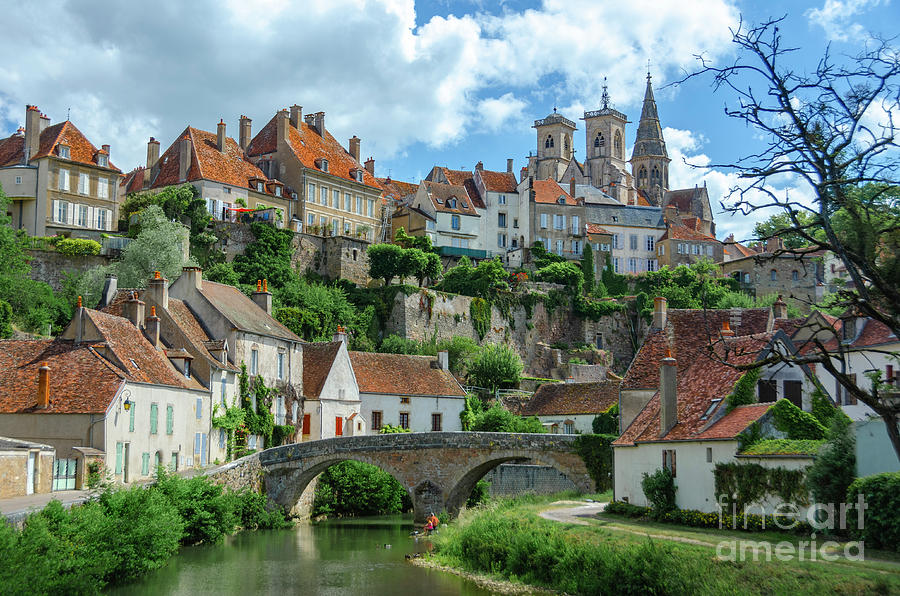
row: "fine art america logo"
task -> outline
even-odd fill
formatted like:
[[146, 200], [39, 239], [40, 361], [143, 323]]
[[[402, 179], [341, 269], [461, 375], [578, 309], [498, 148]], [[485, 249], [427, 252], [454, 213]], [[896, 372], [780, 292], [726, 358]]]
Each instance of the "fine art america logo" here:
[[[818, 543], [816, 532], [823, 531], [830, 535], [849, 529], [847, 512], [856, 509], [856, 525], [859, 530], [864, 529], [864, 512], [868, 507], [863, 494], [859, 494], [857, 503], [822, 504], [816, 503], [807, 510], [805, 518], [814, 531], [810, 534], [810, 540], [772, 542], [745, 540], [720, 541], [715, 552], [720, 560], [735, 561], [788, 561], [792, 560], [809, 561], [823, 560], [831, 562], [842, 558], [854, 561], [864, 561], [864, 541], [844, 542], [841, 555], [841, 543], [829, 540]], [[735, 494], [731, 500], [725, 495], [719, 495], [719, 528], [748, 529], [748, 523], [752, 516], [758, 519], [762, 530], [766, 530], [766, 523], [768, 519], [780, 530], [795, 530], [802, 521], [798, 507], [790, 503], [783, 503], [775, 508], [773, 515], [767, 516], [761, 506], [756, 512], [752, 506], [746, 506], [742, 513], [738, 513]]]

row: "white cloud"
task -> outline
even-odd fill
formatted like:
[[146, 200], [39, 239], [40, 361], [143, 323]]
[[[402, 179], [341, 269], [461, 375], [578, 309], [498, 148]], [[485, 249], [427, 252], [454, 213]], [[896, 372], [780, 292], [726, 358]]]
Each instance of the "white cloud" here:
[[568, 106], [598, 106], [604, 76], [608, 76], [612, 101], [623, 106], [638, 101], [643, 92], [645, 61], [650, 56], [656, 81], [693, 64], [693, 55], [702, 52], [714, 58], [730, 50], [728, 28], [738, 17], [729, 0], [686, 0], [676, 3], [636, 0], [627, 4], [577, 0], [545, 0], [538, 8], [515, 12], [505, 8], [498, 16], [481, 13], [434, 18], [417, 26], [414, 0], [338, 0], [299, 3], [286, 0], [178, 2], [167, 0], [151, 3], [66, 2], [16, 3], [0, 0], [7, 22], [17, 23], [0, 37], [0, 55], [16, 58], [0, 64], [0, 113], [11, 133], [24, 120], [24, 104], [35, 103], [56, 122], [71, 108], [72, 119], [95, 144], [112, 143], [113, 160], [125, 170], [143, 163], [147, 137], [157, 136], [165, 146], [188, 124], [211, 131], [221, 117], [235, 136], [238, 115], [249, 114], [256, 132], [278, 109], [296, 102], [308, 112], [326, 110], [328, 128], [342, 141], [357, 133], [363, 140], [363, 153], [383, 159], [398, 157], [416, 143], [439, 148], [456, 142], [474, 131], [543, 116], [529, 105], [547, 97]]
[[822, 27], [828, 39], [835, 41], [843, 41], [860, 36], [864, 30], [862, 25], [852, 21], [853, 17], [881, 4], [888, 4], [890, 0], [826, 0], [821, 8], [808, 9], [805, 13], [811, 24]]

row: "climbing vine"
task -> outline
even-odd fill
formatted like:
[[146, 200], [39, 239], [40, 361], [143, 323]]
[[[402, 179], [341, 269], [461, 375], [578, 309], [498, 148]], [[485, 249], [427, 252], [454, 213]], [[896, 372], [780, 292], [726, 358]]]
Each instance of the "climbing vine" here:
[[736, 506], [737, 512], [743, 512], [748, 504], [758, 502], [770, 495], [776, 496], [786, 503], [791, 503], [798, 506], [805, 506], [809, 504], [809, 496], [805, 481], [805, 470], [790, 470], [783, 468], [766, 468], [756, 463], [718, 463], [715, 468], [714, 475], [716, 496], [727, 512], [732, 512], [732, 506]]
[[577, 437], [574, 443], [575, 450], [581, 457], [585, 464], [598, 492], [604, 492], [612, 487], [613, 475], [613, 451], [611, 443], [617, 438], [617, 434], [582, 434]]
[[735, 383], [732, 392], [726, 399], [726, 413], [731, 411], [736, 407], [740, 405], [746, 405], [756, 403], [756, 386], [761, 373], [760, 368], [747, 370]]
[[483, 340], [489, 329], [491, 320], [491, 303], [482, 298], [474, 297], [470, 304], [470, 315], [473, 327], [480, 337], [478, 338]]
[[811, 414], [802, 410], [786, 399], [781, 399], [768, 411], [772, 413], [775, 428], [786, 434], [788, 439], [825, 439], [825, 427]]
[[246, 413], [244, 409], [240, 406], [226, 407], [221, 415], [217, 415], [221, 409], [221, 404], [216, 404], [213, 411], [212, 426], [226, 431], [226, 458], [230, 461], [235, 453], [236, 430], [243, 425]]

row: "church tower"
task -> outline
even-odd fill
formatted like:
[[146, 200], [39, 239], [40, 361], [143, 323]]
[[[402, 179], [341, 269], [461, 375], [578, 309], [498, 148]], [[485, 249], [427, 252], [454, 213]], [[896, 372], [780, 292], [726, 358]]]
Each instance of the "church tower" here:
[[626, 170], [626, 162], [624, 156], [625, 127], [628, 122], [626, 115], [610, 107], [609, 95], [604, 81], [601, 109], [584, 112], [584, 117], [586, 133], [585, 174], [590, 180], [591, 185], [615, 197], [617, 193], [616, 186], [622, 183], [622, 176]]
[[667, 155], [666, 147], [658, 117], [657, 108], [653, 94], [650, 72], [647, 76], [647, 83], [640, 120], [636, 136], [631, 162], [635, 188], [644, 191], [656, 205], [660, 205], [663, 194], [669, 187], [668, 167], [670, 160]]
[[537, 132], [537, 156], [535, 177], [540, 180], [551, 179], [558, 181], [566, 169], [574, 154], [573, 133], [576, 129], [575, 123], [559, 114], [558, 114], [555, 107], [552, 113], [543, 119], [534, 121], [534, 127]]

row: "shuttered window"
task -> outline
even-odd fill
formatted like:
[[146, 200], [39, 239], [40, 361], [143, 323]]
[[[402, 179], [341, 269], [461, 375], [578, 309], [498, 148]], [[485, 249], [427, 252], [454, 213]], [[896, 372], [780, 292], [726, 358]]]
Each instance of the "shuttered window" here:
[[98, 197], [103, 198], [108, 198], [109, 194], [109, 183], [107, 178], [101, 177], [98, 180]]
[[167, 405], [166, 410], [166, 435], [172, 435], [174, 431], [174, 409], [172, 405]]
[[150, 407], [150, 434], [157, 434], [158, 420], [158, 404], [152, 403]]
[[142, 453], [142, 458], [141, 475], [145, 476], [149, 475], [150, 461], [150, 454], [146, 452]]
[[123, 442], [117, 442], [116, 445], [115, 473], [117, 475], [122, 474], [123, 468]]
[[59, 171], [58, 184], [59, 190], [68, 191], [69, 189], [69, 171], [66, 169], [60, 169]]
[[310, 414], [304, 414], [303, 418], [302, 427], [302, 435], [310, 435], [311, 418]]
[[129, 431], [134, 433], [135, 421], [135, 413], [136, 409], [134, 404], [132, 404], [129, 410]]
[[203, 407], [203, 403], [202, 398], [197, 398], [196, 401], [196, 418], [198, 419], [202, 419]]
[[335, 419], [335, 436], [343, 436], [343, 418], [338, 415]]
[[84, 173], [79, 173], [79, 194], [85, 195], [89, 195], [90, 185], [90, 179], [88, 174]]

